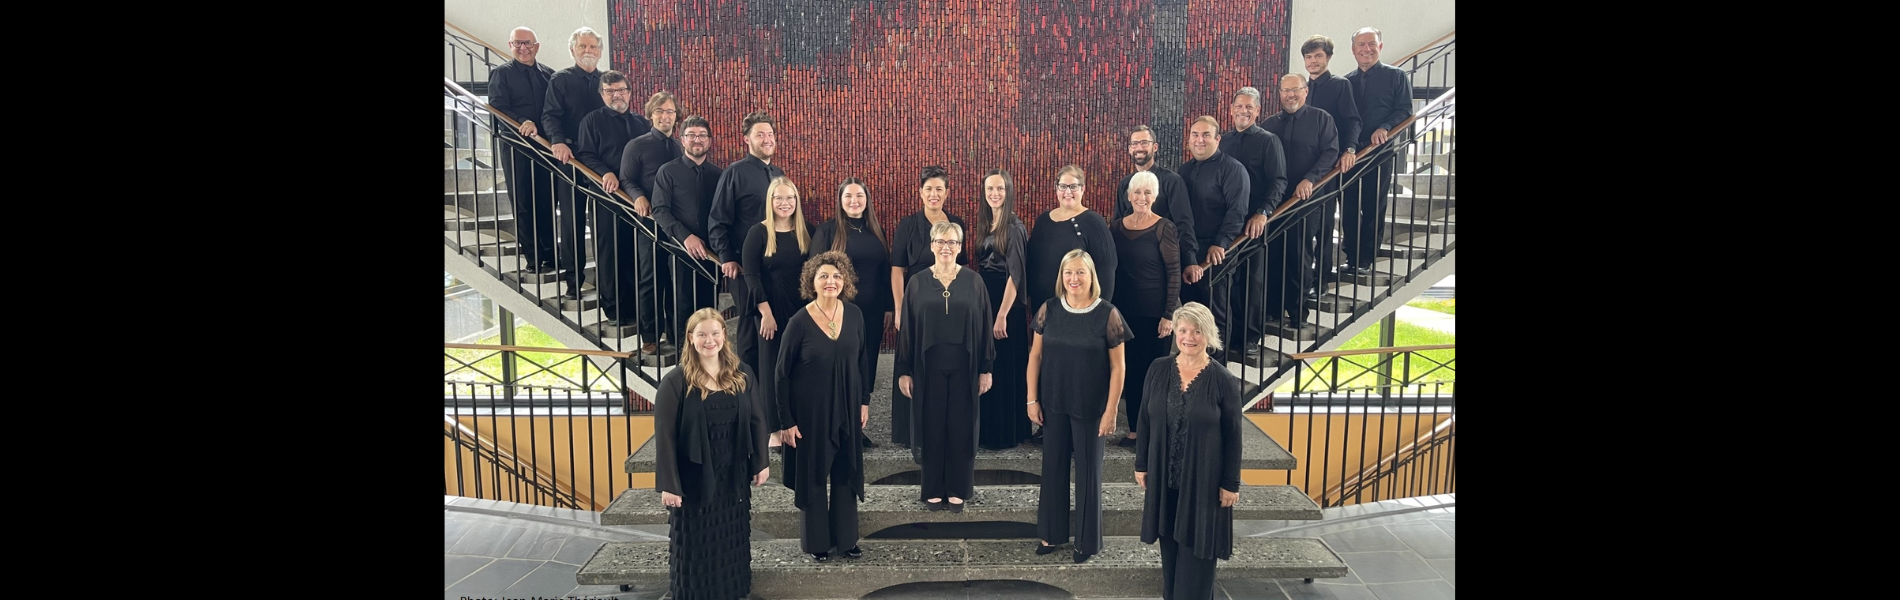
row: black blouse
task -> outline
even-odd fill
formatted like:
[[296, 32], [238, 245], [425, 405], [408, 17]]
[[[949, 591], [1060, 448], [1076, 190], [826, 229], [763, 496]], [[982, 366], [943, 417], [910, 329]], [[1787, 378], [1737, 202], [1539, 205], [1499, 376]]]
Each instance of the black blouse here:
[[[1227, 558], [1232, 554], [1233, 508], [1219, 506], [1219, 490], [1239, 492], [1242, 450], [1240, 380], [1218, 362], [1207, 365], [1184, 390], [1175, 357], [1163, 357], [1149, 364], [1137, 430], [1143, 433], [1136, 439], [1135, 472], [1147, 474], [1141, 533], [1142, 543], [1152, 543], [1163, 535], [1191, 549], [1195, 556], [1205, 559]], [[1164, 504], [1162, 489], [1180, 490], [1172, 506]]]
[[[862, 218], [854, 219], [845, 216], [847, 227], [847, 234], [845, 252], [857, 277], [856, 295], [852, 300], [865, 314], [867, 319], [882, 319], [881, 312], [893, 310], [889, 280], [891, 261], [884, 242], [866, 227]], [[814, 256], [831, 250], [836, 236], [837, 217], [818, 226], [812, 238], [810, 255]]]
[[1133, 337], [1119, 311], [1104, 298], [1079, 313], [1067, 307], [1063, 298], [1051, 298], [1042, 305], [1030, 327], [1043, 340], [1038, 376], [1038, 399], [1045, 414], [1100, 418], [1106, 410], [1111, 376], [1110, 350]]
[[[892, 267], [903, 268], [906, 283], [916, 273], [927, 270], [936, 262], [931, 246], [930, 230], [933, 225], [920, 209], [899, 222], [898, 227], [892, 238], [890, 261]], [[964, 239], [969, 239], [969, 228], [963, 219], [946, 211], [947, 220], [958, 225], [964, 230]], [[968, 264], [967, 254], [960, 249], [956, 259], [957, 264]]]
[[[771, 233], [776, 236], [776, 253], [771, 257], [764, 256], [767, 225], [758, 223], [748, 232], [741, 258], [749, 298], [756, 303], [764, 300], [770, 306], [777, 326], [782, 329], [786, 326], [788, 318], [796, 308], [804, 304], [800, 297], [800, 274], [806, 259], [805, 253], [799, 250], [795, 231]], [[748, 314], [756, 312], [756, 306], [740, 307]]]
[[1028, 234], [1021, 220], [1012, 214], [1004, 216], [1008, 220], [1004, 226], [1007, 231], [1007, 239], [1000, 250], [995, 242], [995, 235], [981, 237], [975, 250], [979, 273], [1007, 273], [1009, 280], [1014, 283], [1016, 290], [1015, 302], [1017, 307], [1027, 307], [1029, 303], [1025, 276], [1026, 249]]
[[1061, 269], [1060, 259], [1070, 251], [1078, 248], [1087, 251], [1094, 263], [1101, 288], [1101, 298], [1106, 301], [1115, 301], [1117, 258], [1115, 242], [1104, 218], [1094, 210], [1085, 210], [1066, 221], [1056, 222], [1051, 217], [1052, 210], [1038, 216], [1031, 238], [1027, 243], [1027, 262], [1025, 266], [1030, 306], [1039, 306], [1056, 295], [1056, 287]]
[[1181, 267], [1179, 260], [1178, 232], [1171, 221], [1157, 216], [1154, 224], [1139, 230], [1129, 230], [1119, 218], [1111, 227], [1118, 252], [1117, 279], [1123, 281], [1119, 306], [1126, 316], [1169, 319], [1180, 304]]
[[[688, 502], [699, 501], [713, 495], [718, 481], [731, 478], [711, 472], [718, 468], [730, 465], [745, 465], [747, 478], [769, 466], [768, 431], [760, 403], [753, 400], [758, 382], [748, 366], [740, 365], [745, 385], [745, 391], [730, 390], [715, 392], [713, 396], [728, 395], [743, 411], [737, 425], [741, 436], [722, 435], [713, 429], [719, 420], [708, 411], [714, 398], [702, 399], [703, 390], [690, 391], [682, 370], [674, 369], [663, 378], [654, 398], [654, 443], [658, 454], [656, 466], [656, 490], [680, 495]], [[684, 482], [699, 481], [698, 489], [685, 489]], [[686, 468], [702, 470], [699, 475], [683, 473]], [[722, 444], [730, 447], [716, 448], [713, 444]]]

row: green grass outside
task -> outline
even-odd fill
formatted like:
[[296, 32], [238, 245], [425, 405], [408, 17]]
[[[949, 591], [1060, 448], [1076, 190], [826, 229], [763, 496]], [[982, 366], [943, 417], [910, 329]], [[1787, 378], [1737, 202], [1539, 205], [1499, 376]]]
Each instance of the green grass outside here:
[[1421, 298], [1410, 301], [1405, 305], [1455, 315], [1455, 299], [1427, 299]]
[[[1394, 346], [1412, 346], [1454, 344], [1456, 336], [1401, 321], [1397, 325]], [[1369, 370], [1364, 366], [1374, 366], [1380, 358], [1375, 354], [1339, 357], [1338, 378], [1354, 386], [1368, 385], [1377, 381], [1376, 376], [1356, 376]], [[1455, 348], [1420, 352], [1411, 357], [1411, 371], [1415, 379], [1420, 374], [1439, 367], [1431, 361], [1442, 363], [1455, 360]], [[1375, 323], [1336, 350], [1355, 350], [1381, 347], [1380, 334], [1383, 323]], [[1425, 382], [1440, 381], [1450, 382], [1455, 380], [1455, 370], [1440, 369], [1423, 376]], [[1394, 355], [1391, 372], [1394, 378], [1402, 376], [1405, 366], [1403, 355]], [[1291, 393], [1294, 384], [1290, 381], [1276, 390], [1281, 393]], [[1437, 388], [1442, 394], [1452, 392], [1455, 384], [1449, 383]], [[1328, 359], [1311, 359], [1308, 364], [1321, 364]], [[1418, 393], [1418, 387], [1413, 387], [1408, 393]], [[1425, 392], [1435, 389], [1427, 384]]]
[[[585, 358], [578, 355], [537, 352], [517, 353], [516, 373], [535, 373], [521, 379], [521, 384], [572, 388], [580, 381], [582, 368], [581, 363]], [[486, 351], [462, 349], [445, 349], [445, 373], [461, 368], [444, 378], [468, 382], [496, 383], [502, 372], [500, 354]], [[536, 327], [523, 323], [516, 330], [514, 345], [521, 346], [559, 348], [566, 348]], [[462, 361], [472, 361], [485, 355], [489, 356], [473, 364], [483, 372], [494, 375], [494, 379], [472, 372], [450, 357], [458, 358]], [[477, 344], [494, 345], [502, 344], [498, 334], [472, 342]], [[546, 372], [537, 372], [543, 367], [563, 360], [567, 361]], [[589, 366], [586, 374], [596, 379], [599, 375], [599, 369]], [[486, 394], [488, 389], [477, 387], [476, 394]], [[468, 386], [461, 386], [462, 393], [468, 393]]]

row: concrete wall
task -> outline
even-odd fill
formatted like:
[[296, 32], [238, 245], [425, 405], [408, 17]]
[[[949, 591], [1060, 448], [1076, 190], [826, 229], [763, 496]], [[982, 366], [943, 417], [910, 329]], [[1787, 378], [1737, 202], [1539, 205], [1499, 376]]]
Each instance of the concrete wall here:
[[[1369, 26], [1381, 30], [1384, 43], [1383, 58], [1388, 64], [1455, 29], [1455, 0], [1292, 0], [1290, 72], [1305, 72], [1297, 47], [1312, 35], [1326, 35], [1334, 41], [1335, 53], [1329, 68], [1334, 75], [1342, 75], [1357, 68], [1350, 51], [1350, 36], [1358, 29]], [[1455, 85], [1455, 70], [1447, 75], [1448, 85]]]
[[[602, 66], [609, 65], [612, 58], [607, 47], [608, 0], [445, 0], [445, 20], [474, 36], [504, 50], [511, 30], [519, 26], [526, 26], [534, 30], [541, 47], [537, 60], [556, 70], [573, 66], [573, 60], [567, 49], [567, 37], [580, 26], [591, 27], [603, 37]], [[484, 75], [476, 80], [486, 80]]]

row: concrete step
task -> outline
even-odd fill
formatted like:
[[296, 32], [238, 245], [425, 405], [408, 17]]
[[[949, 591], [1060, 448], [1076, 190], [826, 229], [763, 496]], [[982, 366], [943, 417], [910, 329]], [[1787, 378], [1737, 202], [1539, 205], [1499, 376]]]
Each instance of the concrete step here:
[[[888, 528], [920, 523], [1012, 522], [1034, 524], [1037, 520], [1039, 485], [979, 486], [963, 512], [929, 511], [919, 497], [919, 485], [875, 486], [866, 490], [866, 499], [858, 505], [859, 531], [868, 535]], [[1319, 506], [1294, 486], [1243, 486], [1233, 517], [1240, 520], [1311, 520], [1323, 518]], [[752, 500], [752, 527], [778, 538], [799, 538], [802, 525], [802, 513], [793, 505], [793, 491], [775, 480], [754, 489]], [[1103, 484], [1103, 535], [1139, 537], [1145, 490], [1133, 482]], [[668, 523], [669, 513], [654, 490], [639, 489], [626, 491], [601, 514], [601, 525], [643, 525]]]
[[474, 168], [501, 167], [493, 158], [493, 149], [486, 147], [471, 149], [465, 147], [459, 148], [450, 148], [444, 147], [443, 152], [444, 159], [443, 168], [460, 168], [465, 169], [470, 168], [468, 160], [472, 157], [476, 161], [481, 163]]
[[[913, 462], [910, 450], [889, 442], [888, 424], [889, 404], [888, 387], [882, 387], [872, 398], [872, 426], [867, 433], [880, 446], [863, 450], [864, 481], [870, 485], [893, 475], [920, 471], [920, 466]], [[1297, 460], [1251, 422], [1242, 423], [1243, 452], [1242, 469], [1287, 470], [1297, 468]], [[974, 468], [979, 471], [1012, 471], [1040, 476], [1042, 471], [1041, 448], [1029, 443], [1005, 450], [977, 449]], [[1133, 481], [1134, 454], [1132, 448], [1108, 444], [1104, 454], [1104, 475], [1107, 481]], [[632, 473], [653, 473], [657, 453], [650, 439], [625, 461], [625, 471]], [[889, 359], [881, 359], [881, 381], [888, 381]], [[779, 456], [775, 453], [771, 458], [774, 472], [782, 470]]]
[[1406, 199], [1395, 199], [1389, 202], [1386, 215], [1393, 217], [1415, 220], [1443, 221], [1448, 217], [1455, 214], [1455, 207], [1450, 200]]
[[[1378, 249], [1377, 255], [1382, 258], [1405, 259], [1417, 260], [1437, 257], [1448, 251], [1455, 249], [1455, 235], [1449, 236], [1439, 236], [1434, 234], [1430, 241], [1432, 246], [1421, 246], [1410, 244], [1385, 244]], [[1421, 236], [1415, 236], [1406, 240], [1423, 243], [1427, 241]]]
[[1356, 311], [1368, 304], [1368, 302], [1332, 293], [1320, 294], [1319, 299], [1308, 299], [1305, 306], [1310, 310], [1329, 313], [1351, 313]]
[[444, 193], [453, 193], [463, 191], [492, 191], [496, 186], [497, 182], [505, 182], [505, 175], [498, 169], [478, 169], [474, 170], [443, 168]]
[[[939, 581], [1008, 580], [1033, 581], [1061, 588], [1078, 598], [1161, 597], [1160, 553], [1155, 545], [1141, 544], [1138, 537], [1105, 537], [1103, 550], [1082, 565], [1071, 562], [1069, 548], [1045, 555], [1035, 555], [1036, 542], [1021, 540], [863, 540], [863, 558], [851, 561], [840, 556], [819, 564], [801, 551], [798, 538], [752, 542], [752, 591], [758, 597], [779, 599], [858, 598], [883, 588], [906, 583]], [[1231, 560], [1218, 561], [1217, 577], [1225, 579], [1346, 577], [1350, 570], [1340, 557], [1321, 540], [1313, 538], [1236, 537]], [[669, 541], [611, 542], [603, 545], [575, 575], [580, 585], [639, 585], [664, 589], [669, 581]]]
[[[1432, 154], [1413, 153], [1407, 157], [1415, 165], [1435, 165], [1442, 168], [1451, 173], [1455, 173], [1455, 151], [1450, 153]], [[1417, 170], [1415, 166], [1413, 170]]]
[[478, 256], [513, 256], [519, 253], [519, 248], [512, 233], [483, 230], [461, 232], [455, 231], [445, 232], [445, 240], [452, 244], [459, 243], [464, 253], [474, 253]]
[[1389, 215], [1385, 228], [1388, 233], [1388, 240], [1397, 235], [1425, 232], [1436, 233], [1455, 233], [1455, 219], [1437, 220], [1425, 220]]
[[1397, 185], [1415, 194], [1441, 196], [1455, 196], [1455, 174], [1401, 174], [1393, 176]]
[[515, 233], [515, 220], [513, 214], [493, 214], [477, 217], [467, 211], [445, 207], [445, 218], [444, 225], [445, 231], [453, 231], [457, 230], [468, 231], [504, 231], [511, 234]]
[[477, 211], [484, 215], [503, 213], [512, 213], [513, 205], [509, 198], [508, 192], [504, 189], [478, 192], [466, 189], [459, 192], [449, 191], [444, 193], [445, 207], [455, 207], [473, 214]]

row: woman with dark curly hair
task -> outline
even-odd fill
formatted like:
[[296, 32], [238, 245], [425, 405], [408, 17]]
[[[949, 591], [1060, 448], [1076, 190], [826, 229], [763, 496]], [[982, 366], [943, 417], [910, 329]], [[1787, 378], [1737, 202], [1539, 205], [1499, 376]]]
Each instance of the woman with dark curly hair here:
[[849, 258], [842, 252], [826, 251], [805, 262], [798, 283], [800, 296], [811, 301], [788, 314], [780, 339], [776, 373], [776, 405], [783, 448], [783, 483], [795, 493], [795, 506], [804, 512], [801, 547], [818, 562], [828, 562], [830, 550], [840, 549], [846, 558], [860, 558], [857, 505], [863, 498], [862, 455], [859, 440], [870, 407], [860, 371], [864, 324], [860, 309], [848, 301], [857, 294], [855, 273]]

